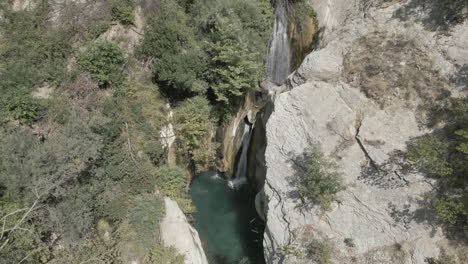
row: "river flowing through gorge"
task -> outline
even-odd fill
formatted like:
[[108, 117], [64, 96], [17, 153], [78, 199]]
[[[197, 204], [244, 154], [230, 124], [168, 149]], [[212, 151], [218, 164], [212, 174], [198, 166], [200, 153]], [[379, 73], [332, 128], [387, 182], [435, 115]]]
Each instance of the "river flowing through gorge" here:
[[[255, 176], [249, 168], [257, 165], [250, 155], [257, 155], [251, 147], [256, 126], [254, 119], [252, 123], [245, 117], [244, 121], [238, 125], [243, 127], [236, 133], [242, 133], [240, 146], [237, 151], [235, 167], [232, 178], [227, 179], [221, 174], [214, 172], [203, 173], [194, 178], [190, 188], [190, 196], [197, 210], [193, 214], [194, 226], [198, 231], [211, 264], [260, 264], [265, 263], [263, 252], [263, 245], [264, 221], [257, 213], [255, 206], [255, 198], [261, 186], [255, 186]], [[287, 0], [277, 0], [274, 5], [275, 11], [272, 36], [270, 40], [267, 58], [267, 72], [266, 81], [271, 84], [269, 89], [282, 85], [290, 72], [290, 58], [289, 41], [287, 32], [288, 28], [286, 4]], [[264, 126], [263, 122], [259, 122], [259, 126]]]

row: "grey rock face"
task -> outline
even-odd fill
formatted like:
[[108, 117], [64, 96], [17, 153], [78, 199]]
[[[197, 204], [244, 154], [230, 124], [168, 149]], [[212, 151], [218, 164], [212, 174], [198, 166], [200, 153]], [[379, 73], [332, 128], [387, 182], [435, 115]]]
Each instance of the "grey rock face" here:
[[208, 264], [208, 261], [203, 249], [202, 244], [197, 232], [188, 222], [185, 216], [175, 201], [174, 201], [166, 197], [164, 198], [166, 215], [160, 225], [161, 234], [160, 235], [165, 246], [171, 246], [176, 248], [179, 253], [185, 256], [185, 264]]
[[[468, 32], [468, 23], [453, 26], [446, 34], [429, 30], [417, 21], [408, 22], [395, 16], [396, 11], [406, 6], [398, 1], [376, 7], [370, 7], [364, 14], [357, 14], [350, 1], [340, 9], [339, 1], [328, 0], [316, 5], [318, 17], [322, 19], [323, 26], [328, 27], [320, 49], [313, 52], [305, 58], [303, 64], [289, 77], [287, 91], [277, 95], [274, 101], [274, 109], [266, 125], [267, 147], [265, 153], [266, 177], [263, 191], [259, 196], [267, 221], [264, 239], [265, 256], [267, 263], [316, 263], [306, 250], [313, 238], [325, 242], [333, 248], [332, 263], [425, 263], [426, 258], [439, 256], [443, 253], [454, 256], [458, 264], [468, 255], [467, 247], [451, 245], [427, 208], [426, 195], [433, 191], [432, 181], [422, 175], [403, 169], [398, 153], [406, 150], [406, 144], [411, 139], [429, 132], [421, 106], [438, 104], [442, 96], [462, 96], [467, 93], [449, 80], [465, 62], [466, 38], [459, 38]], [[290, 158], [302, 153], [311, 141], [320, 143], [327, 157], [337, 163], [348, 188], [339, 194], [342, 201], [333, 203], [331, 211], [323, 212], [315, 208], [307, 210], [301, 209], [301, 202], [294, 198], [294, 189], [289, 180], [295, 172]], [[380, 51], [379, 47], [395, 47], [401, 45], [388, 53]], [[357, 56], [364, 56], [363, 50], [369, 53], [369, 59], [359, 61]], [[444, 87], [433, 88], [430, 80], [440, 82]], [[349, 62], [361, 64], [356, 72]], [[289, 254], [281, 255], [281, 249], [291, 249]], [[373, 38], [380, 44], [374, 45], [366, 40]], [[413, 57], [404, 54], [417, 52], [422, 55]], [[367, 86], [371, 81], [376, 86]], [[372, 62], [374, 57], [380, 62]]]

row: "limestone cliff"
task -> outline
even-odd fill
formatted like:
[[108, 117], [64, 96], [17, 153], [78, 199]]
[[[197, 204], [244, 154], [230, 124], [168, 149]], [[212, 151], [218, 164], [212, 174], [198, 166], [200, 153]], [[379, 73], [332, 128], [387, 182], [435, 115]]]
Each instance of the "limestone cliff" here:
[[[318, 14], [318, 19], [325, 32], [318, 48], [306, 57], [301, 65], [289, 78], [283, 92], [274, 98], [274, 108], [266, 124], [266, 141], [265, 160], [266, 176], [264, 188], [259, 195], [258, 207], [265, 214], [267, 222], [264, 238], [265, 256], [267, 263], [316, 263], [306, 255], [305, 246], [313, 239], [328, 242], [333, 248], [332, 263], [426, 263], [426, 258], [448, 254], [454, 256], [456, 263], [462, 263], [468, 254], [467, 248], [450, 242], [440, 227], [434, 224], [425, 206], [425, 195], [433, 190], [432, 181], [417, 172], [404, 170], [396, 153], [405, 151], [408, 140], [431, 131], [426, 124], [425, 106], [441, 104], [446, 97], [466, 96], [463, 81], [453, 81], [467, 65], [468, 39], [468, 22], [449, 25], [436, 24], [430, 18], [436, 1], [381, 1], [315, 0], [311, 2]], [[333, 204], [331, 211], [303, 210], [293, 195], [294, 190], [289, 179], [295, 172], [290, 162], [292, 156], [301, 154], [311, 141], [319, 142], [328, 158], [337, 161], [348, 188], [339, 194], [342, 202]], [[289, 248], [289, 254], [281, 254], [281, 249]]]
[[184, 214], [180, 209], [175, 201], [174, 201], [166, 197], [164, 198], [165, 208], [165, 216], [160, 225], [161, 234], [160, 235], [162, 242], [167, 246], [175, 247], [177, 251], [185, 256], [185, 264], [209, 264], [200, 239], [198, 233], [188, 222]]

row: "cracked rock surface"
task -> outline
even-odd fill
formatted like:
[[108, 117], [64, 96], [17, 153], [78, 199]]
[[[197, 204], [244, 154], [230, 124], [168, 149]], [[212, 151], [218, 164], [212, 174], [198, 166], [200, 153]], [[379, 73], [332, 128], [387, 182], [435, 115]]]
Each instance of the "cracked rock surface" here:
[[[464, 41], [458, 41], [460, 35], [468, 34], [468, 23], [456, 25], [444, 34], [426, 29], [423, 25], [414, 21], [410, 23], [395, 17], [395, 13], [406, 5], [406, 1], [384, 1], [386, 5], [369, 8], [364, 15], [356, 11], [361, 6], [355, 1], [350, 1], [340, 9], [340, 0], [328, 0], [316, 5], [317, 17], [325, 19], [322, 26], [333, 25], [326, 32], [318, 50], [314, 51], [305, 58], [302, 65], [289, 77], [287, 91], [277, 95], [274, 101], [274, 109], [266, 125], [267, 148], [265, 153], [266, 177], [263, 193], [267, 221], [264, 239], [265, 256], [267, 263], [315, 263], [307, 254], [306, 248], [312, 239], [325, 241], [334, 247], [332, 263], [427, 263], [425, 258], [437, 258], [444, 252], [455, 257], [456, 263], [462, 263], [468, 254], [466, 247], [451, 245], [440, 227], [434, 223], [432, 214], [428, 211], [426, 195], [434, 190], [431, 182], [421, 174], [403, 169], [398, 154], [406, 150], [407, 141], [431, 131], [425, 124], [421, 106], [439, 103], [439, 95], [453, 96], [463, 96], [464, 91], [448, 81], [465, 58], [461, 55], [468, 51], [468, 46]], [[295, 172], [289, 161], [292, 156], [301, 154], [311, 141], [319, 142], [325, 155], [337, 163], [347, 186], [346, 190], [339, 193], [342, 201], [333, 203], [331, 211], [322, 212], [317, 209], [302, 210], [300, 201], [293, 197], [294, 189], [288, 180]], [[385, 73], [371, 72], [357, 80], [355, 73], [344, 63], [358, 51], [362, 53], [367, 48], [371, 57], [379, 58], [377, 69], [391, 69]], [[369, 39], [386, 43], [391, 47], [404, 46], [390, 53], [391, 57], [364, 42]], [[417, 85], [424, 85], [427, 80], [436, 80], [444, 83], [443, 90], [431, 90], [417, 91]], [[361, 84], [371, 82], [382, 83], [383, 90], [366, 91]], [[425, 56], [414, 59], [398, 52], [408, 52], [405, 47], [413, 48]], [[281, 255], [279, 249], [286, 246], [300, 250], [302, 254]], [[401, 74], [415, 70], [419, 77], [409, 77], [407, 81], [420, 80], [416, 86], [402, 81], [407, 75]], [[347, 246], [343, 241], [348, 238], [352, 239], [354, 247]], [[398, 42], [397, 36], [405, 36], [403, 43]], [[370, 65], [359, 65], [365, 68]]]

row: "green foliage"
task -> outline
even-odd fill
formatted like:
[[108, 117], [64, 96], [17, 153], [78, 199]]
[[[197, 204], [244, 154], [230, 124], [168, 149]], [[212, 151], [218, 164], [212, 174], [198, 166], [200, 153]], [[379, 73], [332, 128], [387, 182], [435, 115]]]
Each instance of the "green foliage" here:
[[145, 263], [154, 264], [183, 264], [184, 262], [185, 257], [183, 255], [179, 255], [175, 248], [169, 247], [171, 248], [167, 248], [160, 245], [156, 245], [150, 252], [146, 259]]
[[35, 100], [29, 96], [26, 95], [22, 96], [15, 96], [11, 98], [6, 104], [8, 105], [8, 109], [12, 114], [13, 118], [19, 121], [23, 124], [30, 125], [39, 118], [40, 109], [40, 104]]
[[459, 140], [459, 145], [455, 148], [459, 151], [465, 154], [468, 154], [468, 129], [462, 129], [464, 130], [459, 130], [455, 131], [455, 134], [460, 137]]
[[214, 160], [216, 151], [216, 145], [211, 142], [211, 134], [214, 128], [214, 122], [211, 116], [211, 107], [209, 104], [208, 100], [198, 95], [197, 97], [191, 98], [183, 102], [174, 109], [174, 115], [175, 127], [178, 137], [178, 139], [181, 143], [181, 147], [180, 151], [185, 151], [189, 158], [195, 162], [197, 172], [201, 171], [209, 167], [212, 161]]
[[0, 113], [6, 117], [11, 116], [23, 123], [29, 125], [39, 117], [39, 105], [29, 97], [32, 89], [42, 85], [46, 82], [52, 85], [61, 83], [64, 73], [66, 56], [70, 53], [71, 48], [68, 42], [66, 33], [58, 30], [48, 28], [47, 16], [48, 8], [46, 1], [41, 1], [38, 7], [30, 11], [13, 11], [5, 5], [0, 5], [0, 12], [3, 16], [0, 20], [0, 92], [3, 96], [0, 100]]
[[207, 90], [207, 85], [197, 78], [206, 70], [206, 64], [204, 61], [203, 54], [197, 46], [194, 33], [188, 24], [188, 18], [184, 12], [183, 8], [173, 0], [161, 0], [157, 14], [150, 17], [144, 32], [144, 38], [139, 49], [141, 54], [147, 58], [154, 59], [153, 70], [157, 80], [166, 86], [170, 89], [169, 95], [174, 96], [179, 93], [185, 94], [189, 93], [202, 93]]
[[[0, 220], [2, 223], [2, 228], [0, 231], [0, 245], [4, 245], [4, 248], [0, 250], [0, 262], [5, 263], [17, 263], [23, 259], [27, 254], [31, 253], [30, 259], [31, 259], [37, 263], [46, 263], [50, 258], [50, 252], [39, 240], [39, 234], [37, 228], [29, 223], [27, 221], [32, 218], [27, 213], [27, 207], [23, 207], [13, 201], [6, 194], [4, 197], [0, 196]], [[25, 220], [21, 221], [24, 216]]]
[[406, 158], [410, 161], [412, 165], [426, 173], [430, 176], [436, 176], [437, 181], [435, 190], [436, 192], [432, 198], [432, 206], [437, 217], [448, 231], [452, 238], [466, 238], [468, 235], [468, 197], [465, 193], [467, 181], [466, 176], [468, 172], [468, 126], [468, 98], [452, 99], [447, 105], [435, 112], [437, 118], [444, 121], [444, 137], [438, 138], [432, 135], [427, 135], [420, 138], [410, 144], [408, 153], [406, 153]]
[[294, 3], [292, 3], [290, 10], [289, 9], [291, 21], [297, 28], [299, 33], [302, 33], [304, 29], [305, 28], [309, 18], [314, 18], [314, 20], [317, 16], [317, 15], [315, 11], [310, 4], [305, 2], [306, 1], [298, 1]]
[[164, 203], [161, 198], [156, 195], [152, 194], [146, 194], [135, 197], [130, 203], [128, 209], [128, 213], [127, 218], [130, 228], [136, 232], [136, 235], [141, 246], [147, 247], [151, 247], [152, 243], [157, 239], [158, 231], [158, 224], [164, 216]]
[[440, 258], [427, 258], [425, 261], [429, 264], [456, 264], [456, 263], [452, 258], [448, 257], [444, 257]]
[[155, 173], [156, 185], [163, 196], [167, 196], [175, 200], [179, 205], [184, 213], [189, 214], [195, 210], [187, 194], [189, 181], [188, 174], [186, 174], [184, 170], [178, 167], [162, 166], [157, 169]]
[[468, 206], [464, 205], [464, 203], [455, 200], [447, 197], [442, 197], [434, 200], [434, 208], [437, 215], [442, 221], [447, 223], [451, 225], [455, 225], [458, 223], [462, 225], [467, 223], [468, 210]]
[[288, 256], [290, 255], [298, 257], [302, 257], [303, 254], [301, 250], [297, 247], [293, 245], [285, 245], [278, 248], [277, 249], [277, 253], [278, 251], [280, 255], [284, 256]]
[[332, 260], [331, 259], [334, 253], [334, 249], [332, 245], [328, 242], [326, 241], [312, 240], [312, 242], [308, 245], [307, 250], [308, 255], [311, 257], [320, 264], [332, 264]]
[[71, 48], [67, 40], [67, 34], [56, 29], [51, 29], [47, 27], [48, 11], [49, 9], [46, 1], [41, 1], [38, 7], [30, 11], [14, 11], [4, 6], [0, 8], [3, 17], [0, 21], [0, 39], [2, 44], [0, 46], [0, 74], [2, 81], [0, 85], [3, 94], [7, 88], [10, 92], [20, 88], [32, 88], [45, 82], [54, 83], [58, 83], [63, 75], [66, 55], [70, 53]]
[[410, 145], [409, 150], [406, 154], [406, 157], [415, 167], [428, 173], [431, 175], [439, 177], [444, 176], [450, 175], [452, 171], [447, 160], [447, 148], [444, 143], [435, 136], [429, 135], [418, 139], [414, 144]]
[[256, 88], [260, 75], [261, 65], [255, 60], [256, 54], [249, 51], [247, 43], [239, 42], [235, 37], [238, 31], [234, 27], [227, 25], [218, 29], [220, 35], [219, 40], [209, 44], [209, 53], [212, 57], [211, 62], [211, 72], [213, 80], [212, 90], [216, 96], [217, 101], [221, 102], [225, 107], [229, 107], [238, 98], [248, 91]]
[[291, 161], [296, 170], [295, 174], [291, 179], [290, 183], [297, 188], [297, 193], [304, 203], [312, 203], [312, 205], [319, 205], [322, 210], [329, 210], [332, 202], [338, 200], [337, 193], [345, 189], [341, 175], [336, 170], [336, 166], [334, 163], [327, 160], [320, 148], [318, 144], [312, 144], [309, 148], [305, 150], [303, 154], [292, 159]]
[[155, 174], [156, 184], [161, 192], [162, 195], [170, 197], [174, 199], [179, 197], [183, 194], [185, 194], [185, 191], [188, 185], [188, 179], [183, 169], [178, 167], [162, 166], [157, 169]]
[[95, 42], [88, 49], [80, 54], [77, 59], [77, 63], [85, 70], [89, 72], [94, 80], [101, 86], [105, 86], [113, 84], [120, 84], [122, 72], [122, 65], [124, 61], [123, 53], [117, 45], [111, 42]]
[[112, 0], [110, 1], [111, 9], [111, 13], [112, 19], [118, 21], [123, 25], [130, 25], [134, 23], [134, 17], [133, 12], [134, 8], [134, 4], [132, 0]]
[[199, 96], [198, 97], [190, 98], [183, 102], [174, 109], [174, 119], [177, 132], [183, 142], [192, 150], [202, 147], [203, 139], [208, 132], [212, 125], [211, 110], [211, 106], [206, 98]]
[[103, 22], [96, 24], [92, 25], [90, 29], [88, 34], [90, 39], [95, 39], [97, 38], [104, 33], [110, 28], [110, 24], [105, 22]]

